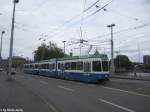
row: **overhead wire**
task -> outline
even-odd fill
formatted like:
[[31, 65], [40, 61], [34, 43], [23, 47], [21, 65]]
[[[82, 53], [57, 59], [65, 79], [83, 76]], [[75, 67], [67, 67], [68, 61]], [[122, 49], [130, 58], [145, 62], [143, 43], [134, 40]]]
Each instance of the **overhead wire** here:
[[[74, 16], [62, 24], [58, 27], [56, 29], [54, 29], [54, 32], [59, 30], [60, 28], [64, 27], [66, 24], [68, 24], [77, 18], [80, 17], [82, 14], [86, 13], [87, 11], [90, 10], [91, 8], [94, 7], [94, 4], [98, 3], [100, 0], [98, 0], [91, 5], [89, 7], [81, 12], [82, 12]], [[84, 3], [86, 3], [85, 1]], [[56, 35], [56, 33], [54, 35]], [[86, 0], [85, 0], [86, 1]], [[48, 33], [49, 34], [49, 33]]]
[[116, 11], [112, 10], [105, 9], [104, 11], [115, 14], [119, 16], [120, 16], [133, 20], [138, 22], [143, 25], [144, 25], [144, 22], [139, 19], [140, 18], [129, 16], [131, 15], [127, 15]]
[[[126, 32], [130, 31], [129, 32], [133, 30], [141, 29], [142, 28], [150, 25], [150, 22], [147, 22], [149, 23], [145, 23], [144, 25], [139, 25], [137, 26], [124, 29], [114, 32], [113, 34], [117, 34]], [[104, 37], [110, 36], [110, 33], [105, 34], [101, 35], [100, 35], [93, 38], [91, 39], [96, 39]], [[89, 38], [89, 40], [90, 40], [90, 39]]]
[[[113, 0], [111, 1], [106, 4], [101, 8], [97, 10], [93, 13], [90, 13], [92, 14], [85, 16], [87, 17], [82, 18], [78, 21], [77, 22], [77, 23], [83, 20], [82, 19], [84, 19], [84, 20], [87, 19], [93, 15], [94, 15], [103, 9], [107, 6], [112, 2], [113, 2]], [[58, 29], [55, 30], [61, 29], [59, 28], [61, 27], [62, 27], [67, 24], [71, 22], [73, 20], [80, 16], [84, 13], [86, 13], [82, 11], [82, 12], [72, 18], [68, 21], [67, 21], [64, 23], [59, 27], [58, 28]], [[56, 32], [54, 35], [50, 35], [52, 36], [56, 36]], [[86, 9], [86, 12], [91, 9], [90, 7], [87, 11]], [[92, 8], [94, 6], [92, 3]]]

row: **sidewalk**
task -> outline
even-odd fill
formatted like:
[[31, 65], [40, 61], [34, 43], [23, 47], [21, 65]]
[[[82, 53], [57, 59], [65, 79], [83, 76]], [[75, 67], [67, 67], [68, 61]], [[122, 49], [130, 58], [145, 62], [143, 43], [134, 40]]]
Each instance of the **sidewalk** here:
[[112, 74], [111, 78], [116, 78], [123, 79], [136, 80], [150, 81], [150, 73], [137, 73], [137, 76], [134, 76], [134, 73], [121, 73], [113, 75]]

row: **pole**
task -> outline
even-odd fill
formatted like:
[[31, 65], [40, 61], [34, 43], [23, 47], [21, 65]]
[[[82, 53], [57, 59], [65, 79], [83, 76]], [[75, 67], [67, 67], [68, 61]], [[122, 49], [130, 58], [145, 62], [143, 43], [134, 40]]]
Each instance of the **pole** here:
[[13, 44], [14, 30], [14, 25], [15, 17], [15, 13], [16, 3], [20, 2], [18, 1], [20, 0], [14, 0], [13, 4], [14, 2], [13, 6], [13, 10], [12, 23], [11, 32], [10, 45], [9, 58], [9, 69], [8, 80], [9, 80], [13, 79], [11, 78], [12, 64], [12, 58], [13, 48]]
[[114, 49], [113, 36], [113, 28], [115, 25], [116, 24], [112, 24], [107, 26], [109, 28], [111, 28], [111, 66], [110, 70], [112, 71], [110, 71], [112, 75], [113, 75], [115, 71], [114, 62]]
[[[80, 46], [80, 57], [81, 57], [81, 42], [80, 42], [80, 45], [79, 45]], [[81, 41], [81, 40], [80, 40]]]
[[138, 45], [138, 59], [140, 65], [140, 45], [138, 43], [137, 47]]
[[0, 61], [2, 58], [2, 47], [3, 39], [3, 35], [5, 32], [6, 31], [2, 31], [1, 34], [1, 39], [0, 52]]
[[63, 41], [64, 45], [64, 55], [65, 53], [65, 45], [66, 41]]
[[111, 25], [111, 57], [112, 61], [111, 66], [112, 64], [111, 68], [112, 66], [112, 76], [114, 73], [114, 50], [113, 37], [113, 27]]

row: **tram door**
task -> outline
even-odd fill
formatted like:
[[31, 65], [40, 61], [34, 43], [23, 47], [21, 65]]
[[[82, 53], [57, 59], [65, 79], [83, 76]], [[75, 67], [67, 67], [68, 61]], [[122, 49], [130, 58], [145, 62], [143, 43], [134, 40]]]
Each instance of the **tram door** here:
[[64, 69], [65, 71], [64, 67], [64, 63], [58, 63], [58, 77], [59, 77], [63, 78], [64, 74]]
[[91, 72], [91, 62], [84, 62], [84, 72], [89, 73], [87, 72]]
[[61, 63], [61, 77], [64, 78], [64, 77], [65, 73], [64, 75], [65, 69], [65, 64], [63, 63]]

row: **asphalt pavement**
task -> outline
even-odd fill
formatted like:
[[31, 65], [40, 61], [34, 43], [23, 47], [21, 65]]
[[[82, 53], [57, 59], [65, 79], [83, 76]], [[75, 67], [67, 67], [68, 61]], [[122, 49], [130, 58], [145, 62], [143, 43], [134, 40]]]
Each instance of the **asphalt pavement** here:
[[13, 81], [10, 82], [6, 81], [7, 76], [4, 74], [0, 76], [0, 109], [21, 109], [25, 112], [150, 112], [150, 82], [146, 81], [134, 81], [122, 79], [111, 79], [110, 81], [102, 82], [98, 84], [90, 84], [78, 82], [62, 80], [60, 79], [51, 78], [39, 76], [24, 74], [18, 74], [13, 76]]

